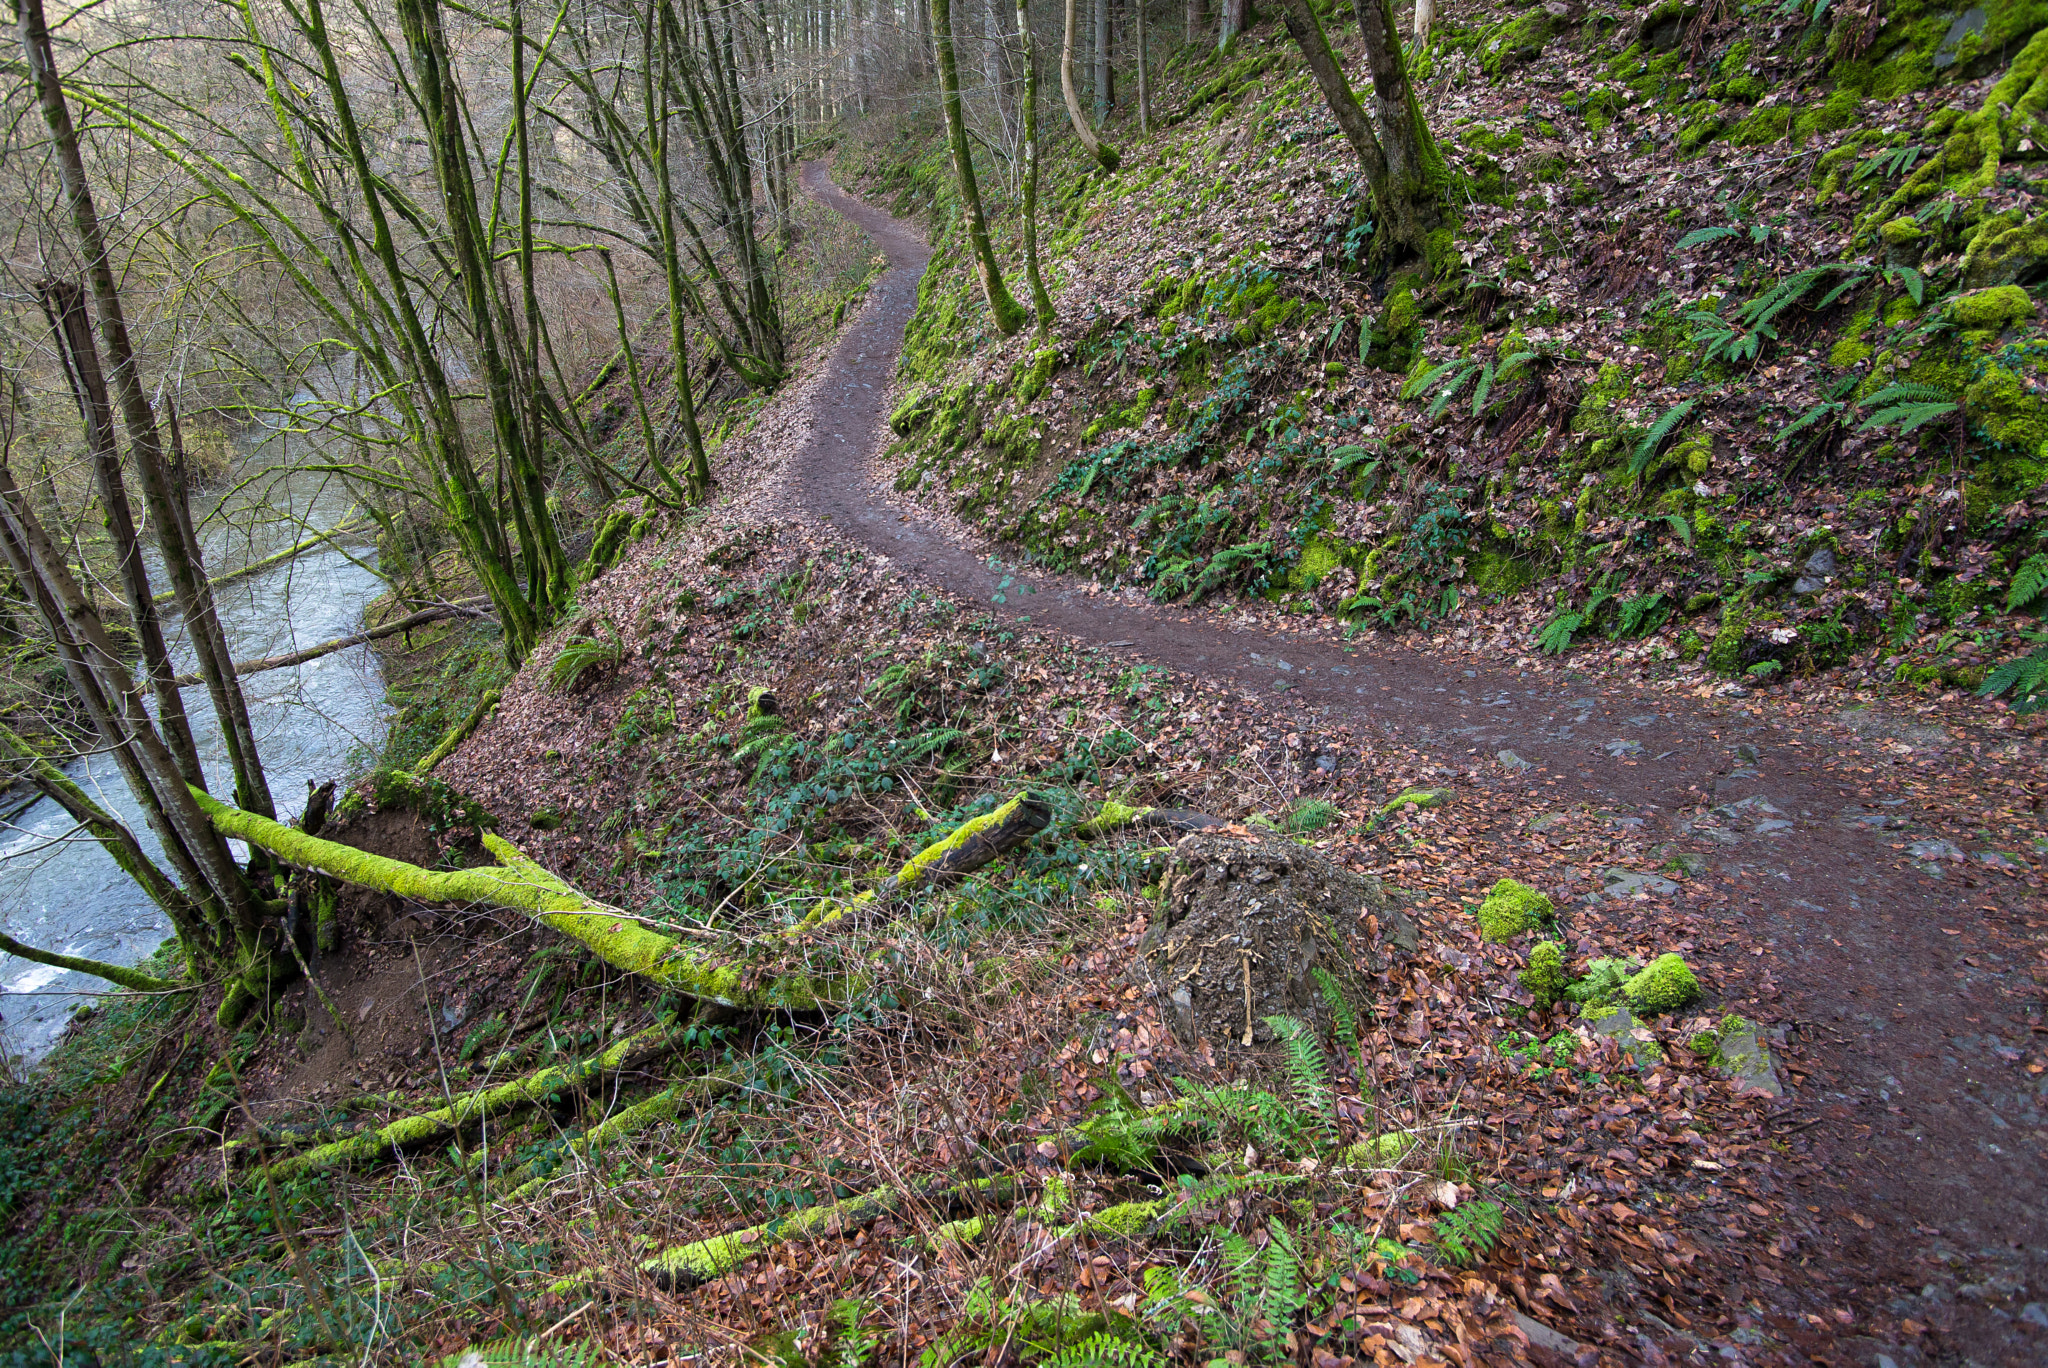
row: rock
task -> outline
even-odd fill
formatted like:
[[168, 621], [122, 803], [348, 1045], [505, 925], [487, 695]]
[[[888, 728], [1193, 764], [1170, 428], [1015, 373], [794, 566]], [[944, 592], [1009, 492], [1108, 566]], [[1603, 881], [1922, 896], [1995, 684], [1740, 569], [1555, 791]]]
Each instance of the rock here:
[[1515, 1324], [1522, 1332], [1532, 1346], [1566, 1356], [1567, 1361], [1575, 1361], [1583, 1347], [1576, 1341], [1547, 1325], [1511, 1307], [1510, 1311]]
[[1715, 1031], [1696, 1034], [1689, 1043], [1694, 1052], [1706, 1056], [1714, 1068], [1736, 1084], [1738, 1092], [1754, 1092], [1778, 1098], [1785, 1094], [1760, 1026], [1732, 1012], [1722, 1019]]
[[1907, 847], [1908, 854], [1916, 860], [1942, 860], [1952, 862], [1964, 861], [1964, 852], [1951, 841], [1941, 838], [1928, 838], [1910, 842]]
[[[1325, 1028], [1329, 1014], [1315, 970], [1324, 970], [1354, 999], [1361, 996], [1360, 971], [1380, 968], [1385, 947], [1413, 954], [1419, 943], [1414, 921], [1377, 879], [1352, 873], [1312, 848], [1278, 837], [1195, 832], [1176, 844], [1164, 880], [1166, 890], [1161, 917], [1144, 936], [1127, 979], [1159, 996], [1162, 1016], [1184, 1046], [1194, 1051], [1205, 1039], [1220, 1057], [1246, 1048], [1247, 1021], [1252, 1044], [1272, 1039], [1263, 1017], [1287, 1014]], [[1378, 919], [1380, 942], [1368, 943], [1364, 921], [1368, 913]]]
[[1433, 789], [1415, 789], [1406, 791], [1384, 804], [1379, 811], [1381, 816], [1393, 815], [1411, 804], [1419, 809], [1435, 808], [1444, 804], [1451, 794], [1448, 789], [1437, 788]]
[[[2034, 303], [2026, 291], [2018, 285], [2007, 283], [1995, 285], [1957, 296], [1948, 301], [1946, 311], [1949, 321], [1966, 333], [1974, 332], [1994, 337], [2011, 327], [2034, 316]], [[1989, 279], [1993, 273], [1979, 270], [1978, 279]]]
[[1558, 813], [1545, 813], [1528, 821], [1527, 830], [1536, 833], [1546, 833], [1567, 821], [1566, 814]]
[[1505, 749], [1497, 752], [1496, 759], [1498, 764], [1511, 771], [1519, 771], [1528, 769], [1533, 767], [1533, 763], [1521, 757], [1513, 750]]
[[1603, 892], [1606, 896], [1617, 898], [1633, 897], [1639, 894], [1663, 896], [1678, 892], [1678, 885], [1673, 881], [1653, 874], [1634, 872], [1613, 868], [1602, 872]]
[[1603, 749], [1614, 758], [1632, 757], [1642, 754], [1644, 749], [1642, 743], [1632, 740], [1617, 738], [1604, 742]]
[[1605, 1007], [1590, 1009], [1590, 1014], [1582, 1019], [1586, 1028], [1593, 1033], [1614, 1039], [1639, 1069], [1664, 1062], [1665, 1052], [1641, 1020], [1625, 1005], [1613, 1004]]
[[1494, 885], [1475, 914], [1483, 939], [1490, 942], [1504, 941], [1552, 920], [1556, 912], [1550, 898], [1535, 889], [1511, 879], [1503, 878]]
[[1795, 594], [1804, 595], [1818, 593], [1824, 588], [1828, 580], [1837, 573], [1837, 563], [1833, 551], [1826, 547], [1820, 547], [1809, 557], [1799, 577], [1795, 580], [1793, 588]]
[[2040, 1302], [2026, 1303], [2017, 1317], [2021, 1322], [2048, 1330], [2048, 1309]]

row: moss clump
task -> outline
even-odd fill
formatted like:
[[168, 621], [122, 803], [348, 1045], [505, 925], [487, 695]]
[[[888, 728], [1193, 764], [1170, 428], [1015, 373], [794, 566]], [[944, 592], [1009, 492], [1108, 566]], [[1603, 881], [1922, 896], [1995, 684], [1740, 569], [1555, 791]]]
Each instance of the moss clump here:
[[1668, 952], [1657, 957], [1646, 967], [1623, 984], [1622, 991], [1632, 1009], [1645, 1016], [1678, 1010], [1697, 1000], [1703, 994], [1697, 978], [1682, 956], [1674, 952]]
[[1986, 223], [1972, 238], [1964, 259], [1963, 272], [1965, 285], [1974, 287], [2006, 285], [2035, 280], [2048, 266], [2048, 216], [2037, 215], [2031, 218], [2000, 218]]
[[1741, 655], [1747, 634], [1749, 615], [1746, 606], [1740, 600], [1724, 602], [1719, 628], [1706, 652], [1706, 665], [1717, 673], [1731, 675], [1738, 673], [1741, 666]]
[[1481, 66], [1488, 76], [1497, 78], [1515, 67], [1535, 60], [1564, 24], [1563, 20], [1551, 14], [1546, 7], [1537, 6], [1494, 29], [1490, 35], [1482, 39], [1478, 57]]
[[919, 424], [930, 416], [934, 403], [934, 397], [929, 391], [913, 391], [890, 415], [887, 421], [891, 429], [899, 436], [908, 436]]
[[1994, 335], [2034, 315], [2034, 304], [2027, 292], [2016, 285], [2007, 284], [1979, 290], [1953, 298], [1947, 305], [1947, 319], [1966, 333], [1980, 333]]
[[1043, 393], [1059, 364], [1060, 354], [1058, 347], [1037, 350], [1019, 366], [1013, 388], [1019, 402], [1025, 404], [1032, 402]]
[[1527, 968], [1518, 973], [1518, 981], [1534, 995], [1536, 1008], [1547, 1010], [1565, 997], [1569, 979], [1564, 969], [1562, 950], [1556, 941], [1542, 941], [1535, 945], [1530, 954]]
[[1294, 588], [1310, 590], [1343, 565], [1340, 545], [1326, 537], [1317, 536], [1308, 542], [1290, 577]]
[[1415, 789], [1406, 791], [1382, 806], [1379, 811], [1382, 816], [1394, 814], [1411, 805], [1421, 810], [1441, 806], [1449, 797], [1448, 789]]
[[1551, 920], [1555, 912], [1554, 905], [1546, 895], [1512, 879], [1504, 878], [1496, 882], [1475, 914], [1483, 939], [1490, 942], [1504, 941]]
[[1938, 153], [1920, 166], [1865, 221], [1864, 232], [1946, 192], [1965, 202], [1993, 187], [2009, 147], [2016, 149], [2023, 132], [2048, 108], [2048, 5], [2038, 1], [1997, 7], [2003, 11], [2035, 10], [2032, 27], [2039, 29], [1976, 110], [1948, 119], [1939, 114], [1928, 122], [1925, 133], [1947, 136]]

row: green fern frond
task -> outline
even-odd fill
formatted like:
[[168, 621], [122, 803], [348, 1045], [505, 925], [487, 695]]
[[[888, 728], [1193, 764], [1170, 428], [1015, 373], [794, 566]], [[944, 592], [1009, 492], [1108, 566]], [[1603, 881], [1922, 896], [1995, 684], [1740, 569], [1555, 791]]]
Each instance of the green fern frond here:
[[1328, 1140], [1334, 1140], [1335, 1096], [1330, 1082], [1328, 1064], [1320, 1042], [1310, 1028], [1297, 1018], [1281, 1015], [1265, 1017], [1266, 1023], [1282, 1041], [1287, 1055], [1286, 1069], [1296, 1099], [1303, 1111], [1310, 1115], [1314, 1128]]
[[623, 643], [607, 624], [605, 637], [574, 636], [565, 642], [549, 665], [547, 675], [550, 686], [558, 692], [569, 692], [589, 671], [611, 667], [624, 657]]
[[1461, 1266], [1469, 1265], [1490, 1251], [1496, 1242], [1503, 1222], [1503, 1210], [1498, 1204], [1483, 1199], [1461, 1203], [1434, 1223], [1434, 1232], [1438, 1249], [1452, 1263]]
[[1313, 967], [1311, 971], [1316, 980], [1319, 992], [1329, 1012], [1339, 1041], [1353, 1054], [1357, 1054], [1359, 1043], [1357, 1016], [1336, 978], [1326, 969], [1319, 965]]
[[1979, 690], [1980, 697], [1994, 697], [2011, 690], [2013, 696], [2011, 706], [2015, 713], [2029, 713], [2048, 709], [2048, 646], [2000, 665], [1987, 676]]
[[1640, 478], [1664, 442], [1677, 427], [1687, 419], [1698, 405], [1699, 399], [1695, 397], [1678, 402], [1661, 415], [1635, 447], [1629, 469], [1631, 475]]
[[546, 1347], [536, 1341], [509, 1338], [466, 1349], [441, 1360], [441, 1368], [587, 1368], [597, 1362], [597, 1345], [591, 1344]]
[[1859, 432], [1882, 426], [1896, 426], [1901, 435], [1911, 432], [1927, 423], [1958, 411], [1959, 405], [1953, 402], [1902, 403], [1887, 407], [1872, 415], [1860, 426]]
[[1453, 370], [1470, 365], [1469, 361], [1463, 358], [1455, 358], [1428, 369], [1407, 382], [1400, 393], [1403, 400], [1414, 399], [1431, 390], [1439, 380]]
[[1167, 1359], [1151, 1346], [1119, 1338], [1106, 1331], [1097, 1331], [1084, 1340], [1064, 1348], [1046, 1362], [1047, 1368], [1164, 1368]]
[[1693, 538], [1693, 531], [1691, 526], [1683, 515], [1675, 512], [1664, 515], [1663, 519], [1671, 528], [1674, 534], [1685, 544], [1691, 546]]
[[1259, 1310], [1262, 1317], [1272, 1328], [1271, 1338], [1278, 1339], [1287, 1333], [1307, 1302], [1307, 1294], [1303, 1284], [1301, 1256], [1290, 1231], [1278, 1219], [1269, 1222], [1270, 1239], [1265, 1251], [1264, 1279], [1259, 1291]]
[[1675, 246], [1675, 250], [1683, 251], [1711, 242], [1726, 238], [1740, 236], [1744, 230], [1740, 225], [1724, 224], [1691, 231], [1679, 239]]
[[1586, 614], [1567, 611], [1551, 619], [1537, 634], [1536, 640], [1544, 653], [1554, 655], [1561, 654], [1570, 647], [1574, 635], [1585, 622]]
[[1953, 401], [1954, 396], [1944, 389], [1916, 382], [1897, 382], [1886, 386], [1858, 401], [1858, 408], [1870, 408], [1902, 403], [1932, 403]]
[[2031, 607], [2048, 592], [2048, 553], [2037, 552], [2024, 561], [2014, 574], [2009, 590], [2006, 608], [2007, 612], [2017, 612]]

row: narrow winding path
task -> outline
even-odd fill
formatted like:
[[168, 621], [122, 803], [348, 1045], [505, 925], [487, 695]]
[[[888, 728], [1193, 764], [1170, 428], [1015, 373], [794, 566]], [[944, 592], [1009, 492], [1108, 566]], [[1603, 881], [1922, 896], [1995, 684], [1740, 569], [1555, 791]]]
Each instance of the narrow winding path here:
[[[2033, 1081], [1999, 1055], [2042, 1027], [2022, 965], [2002, 970], [1960, 963], [1984, 918], [2039, 914], [2017, 880], [1929, 876], [1892, 845], [1912, 828], [1898, 807], [1855, 798], [1817, 758], [1862, 743], [1848, 727], [1815, 720], [1773, 721], [1765, 708], [1731, 704], [1719, 715], [1694, 701], [1445, 661], [1377, 642], [1357, 648], [1185, 619], [1170, 610], [1089, 595], [1081, 584], [1017, 565], [1002, 548], [966, 551], [873, 484], [868, 460], [885, 435], [885, 398], [929, 251], [912, 226], [844, 193], [815, 162], [803, 168], [804, 188], [868, 232], [890, 264], [828, 362], [811, 441], [797, 458], [797, 497], [810, 512], [951, 595], [1029, 617], [1032, 623], [1151, 662], [1308, 707], [1327, 719], [1438, 751], [1453, 769], [1509, 747], [1541, 768], [1482, 781], [1501, 790], [1551, 780], [1549, 802], [1592, 804], [1642, 818], [1648, 831], [1680, 838], [1708, 805], [1723, 811], [1713, 869], [1746, 936], [1771, 952], [1746, 990], [1763, 992], [1775, 1020], [1796, 1030], [1818, 1069], [1783, 1105], [1787, 1126], [1804, 1131], [1817, 1159], [1793, 1199], [1812, 1226], [1787, 1261], [1820, 1275], [1800, 1307], [1826, 1317], [1853, 1282], [1865, 1305], [1948, 1329], [1941, 1346], [1979, 1363], [2043, 1361], [2048, 1332], [2014, 1323], [2019, 1302], [2048, 1302], [2048, 1079]], [[1831, 1319], [1822, 1334], [1854, 1337]], [[1841, 1362], [1876, 1363], [1871, 1350]]]

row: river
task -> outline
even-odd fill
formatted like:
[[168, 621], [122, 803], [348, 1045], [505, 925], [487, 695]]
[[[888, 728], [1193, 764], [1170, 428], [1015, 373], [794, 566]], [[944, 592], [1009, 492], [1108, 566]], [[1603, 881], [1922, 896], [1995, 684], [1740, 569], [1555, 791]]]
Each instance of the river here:
[[[26, 945], [123, 964], [138, 963], [170, 936], [169, 923], [94, 841], [72, 833], [74, 824], [58, 805], [43, 799], [0, 826], [0, 926]], [[282, 820], [303, 810], [308, 781], [342, 776], [353, 750], [380, 745], [386, 724], [381, 675], [371, 648], [361, 645], [299, 666], [244, 677], [244, 688], [268, 781]], [[233, 659], [249, 659], [288, 652], [358, 630], [365, 607], [384, 591], [382, 582], [333, 543], [215, 590], [222, 626]], [[234, 479], [202, 533], [212, 576], [255, 561], [303, 538], [302, 522], [320, 530], [340, 525], [352, 503], [336, 478], [291, 467], [291, 460], [312, 450], [307, 440], [259, 427], [240, 443]], [[96, 979], [0, 954], [0, 1045], [21, 1067], [39, 1060], [53, 1047], [78, 1002], [108, 986]], [[66, 766], [72, 778], [124, 819], [153, 856], [158, 848], [115, 766], [106, 757], [87, 757]], [[210, 788], [224, 794], [232, 788], [226, 755], [204, 685], [184, 691]], [[174, 610], [165, 624], [179, 670], [194, 669]], [[256, 519], [260, 496], [296, 517]]]

